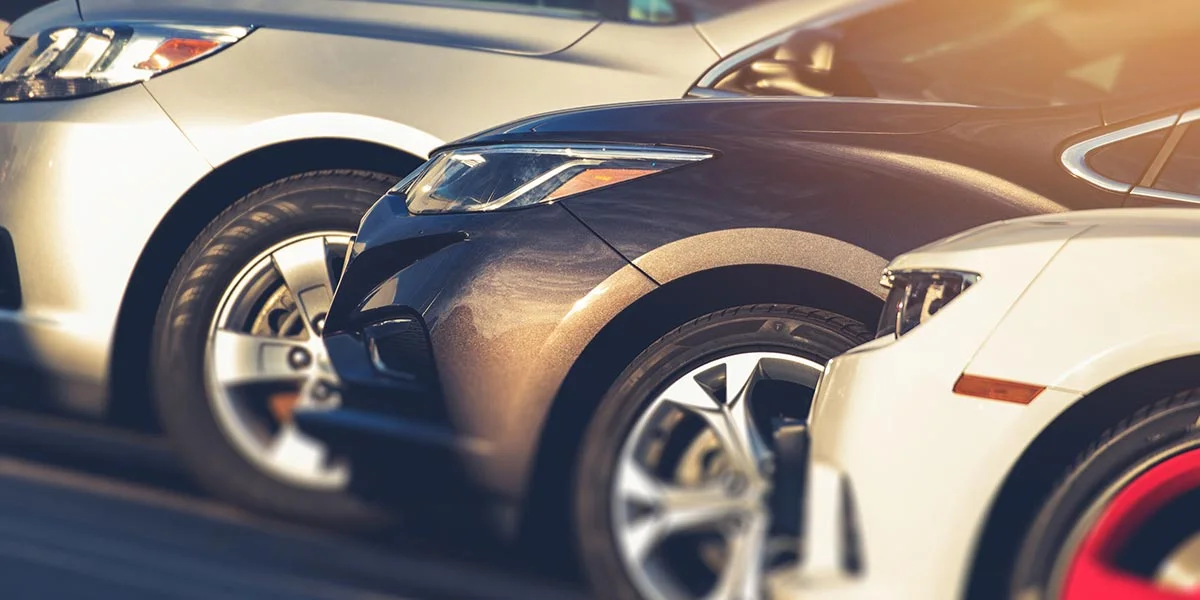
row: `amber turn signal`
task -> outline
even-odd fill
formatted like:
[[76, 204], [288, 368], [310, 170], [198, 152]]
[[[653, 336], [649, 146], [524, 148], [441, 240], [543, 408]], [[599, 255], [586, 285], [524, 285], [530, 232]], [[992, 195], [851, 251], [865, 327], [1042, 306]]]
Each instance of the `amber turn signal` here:
[[590, 190], [616, 184], [658, 172], [658, 170], [650, 169], [599, 168], [581, 172], [570, 179], [549, 195], [545, 200], [550, 201], [580, 193]]
[[959, 377], [952, 390], [958, 394], [993, 400], [1023, 404], [1027, 404], [1034, 400], [1045, 388], [1028, 384], [963, 374]]
[[198, 58], [218, 48], [221, 44], [215, 40], [193, 39], [177, 39], [168, 40], [162, 43], [148, 59], [136, 65], [136, 68], [154, 71], [164, 71]]

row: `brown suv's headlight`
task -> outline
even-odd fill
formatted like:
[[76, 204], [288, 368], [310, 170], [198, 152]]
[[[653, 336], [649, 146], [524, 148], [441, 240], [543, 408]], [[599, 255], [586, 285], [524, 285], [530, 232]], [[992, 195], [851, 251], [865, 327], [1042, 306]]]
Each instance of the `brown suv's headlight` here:
[[888, 335], [902, 336], [926, 321], [971, 286], [980, 280], [980, 274], [959, 271], [929, 269], [925, 270], [885, 271], [880, 284], [891, 289], [877, 331], [876, 338]]
[[579, 194], [662, 172], [711, 158], [712, 152], [687, 148], [591, 144], [559, 144], [541, 143], [455, 148], [437, 153], [424, 165], [395, 187], [389, 194], [405, 196], [409, 213], [416, 214], [481, 212], [514, 209], [553, 202]]

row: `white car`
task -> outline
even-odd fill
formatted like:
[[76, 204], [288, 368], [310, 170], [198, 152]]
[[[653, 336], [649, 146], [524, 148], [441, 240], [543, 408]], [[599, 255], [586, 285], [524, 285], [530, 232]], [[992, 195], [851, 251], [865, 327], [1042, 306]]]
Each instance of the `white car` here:
[[781, 596], [934, 599], [968, 597], [1064, 598], [1068, 599], [1200, 598], [1200, 210], [1151, 208], [1050, 215], [985, 225], [910, 252], [893, 261], [883, 278], [892, 290], [877, 338], [828, 363], [813, 404], [801, 568], [774, 582]]

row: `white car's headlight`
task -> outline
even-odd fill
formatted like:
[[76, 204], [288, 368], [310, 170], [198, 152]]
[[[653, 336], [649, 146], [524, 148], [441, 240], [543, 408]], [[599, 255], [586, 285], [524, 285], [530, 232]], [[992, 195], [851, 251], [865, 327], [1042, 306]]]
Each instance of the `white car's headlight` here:
[[640, 146], [521, 144], [458, 148], [437, 154], [422, 167], [395, 187], [391, 193], [405, 196], [409, 212], [413, 214], [476, 212], [518, 208], [557, 201], [570, 196], [672, 169], [713, 157], [711, 152], [693, 149]]
[[147, 80], [152, 77], [212, 54], [244, 38], [252, 29], [247, 27], [220, 27], [146, 23], [82, 24], [50, 30], [31, 38], [0, 60], [0, 102], [64, 99], [94, 94]]
[[902, 336], [926, 321], [981, 279], [979, 274], [959, 271], [930, 269], [924, 270], [885, 271], [881, 284], [891, 288], [878, 326], [876, 338], [888, 335]]

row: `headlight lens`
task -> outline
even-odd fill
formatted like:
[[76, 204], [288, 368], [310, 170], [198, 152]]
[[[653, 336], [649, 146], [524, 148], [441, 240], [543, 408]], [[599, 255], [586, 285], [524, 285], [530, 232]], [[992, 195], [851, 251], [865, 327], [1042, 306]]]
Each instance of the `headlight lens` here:
[[216, 27], [130, 23], [126, 24], [90, 24], [45, 31], [8, 53], [0, 62], [0, 102], [61, 99], [89, 95], [144, 81], [154, 76], [207, 56], [245, 37], [251, 30], [246, 27]]
[[946, 305], [958, 297], [967, 289], [980, 280], [980, 275], [975, 273], [949, 270], [911, 270], [907, 271], [885, 271], [881, 283], [891, 289], [877, 331], [877, 338], [889, 335], [900, 337], [931, 318]]
[[574, 195], [672, 169], [712, 157], [712, 153], [695, 149], [630, 146], [578, 145], [506, 145], [502, 146], [457, 148], [436, 155], [414, 174], [397, 185], [391, 193], [405, 196], [409, 212], [415, 214], [473, 212], [513, 209], [552, 202]]

